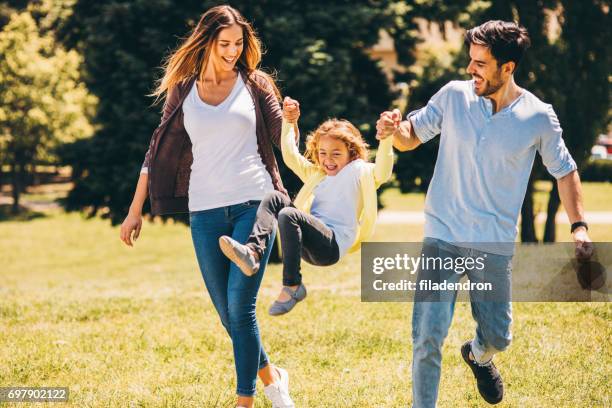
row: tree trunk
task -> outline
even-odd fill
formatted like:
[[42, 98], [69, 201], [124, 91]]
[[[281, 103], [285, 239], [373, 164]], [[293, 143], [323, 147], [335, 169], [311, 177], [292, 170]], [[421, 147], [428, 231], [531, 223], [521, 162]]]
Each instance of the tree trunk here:
[[12, 195], [13, 200], [12, 213], [16, 215], [19, 211], [20, 206], [19, 205], [19, 201], [21, 189], [20, 172], [18, 164], [14, 162], [11, 166], [11, 173]]
[[548, 204], [547, 209], [547, 216], [544, 233], [544, 242], [555, 242], [556, 238], [556, 214], [558, 210], [560, 203], [560, 198], [558, 192], [558, 186], [556, 181], [553, 181], [553, 187], [550, 192]]
[[27, 168], [26, 168], [28, 161], [28, 156], [26, 152], [19, 151], [15, 153], [15, 157], [12, 166], [12, 191], [13, 201], [12, 212], [15, 214], [19, 213], [20, 209], [20, 195], [25, 189]]
[[27, 185], [30, 186], [37, 186], [41, 184], [42, 184], [42, 179], [47, 174], [41, 174], [37, 173], [35, 164], [31, 163], [28, 167], [29, 167], [29, 172], [27, 172], [28, 180]]
[[530, 177], [521, 211], [521, 230], [520, 232], [521, 242], [538, 242], [535, 229], [535, 220], [533, 199], [534, 181], [533, 177]]

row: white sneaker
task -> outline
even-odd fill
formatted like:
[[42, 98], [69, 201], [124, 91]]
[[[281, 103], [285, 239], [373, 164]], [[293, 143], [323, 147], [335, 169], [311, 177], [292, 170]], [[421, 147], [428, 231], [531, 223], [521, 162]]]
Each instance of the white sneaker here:
[[265, 387], [264, 390], [265, 395], [271, 400], [273, 408], [295, 408], [295, 405], [290, 396], [288, 386], [289, 380], [289, 376], [287, 371], [279, 367], [274, 367], [279, 374], [280, 380]]

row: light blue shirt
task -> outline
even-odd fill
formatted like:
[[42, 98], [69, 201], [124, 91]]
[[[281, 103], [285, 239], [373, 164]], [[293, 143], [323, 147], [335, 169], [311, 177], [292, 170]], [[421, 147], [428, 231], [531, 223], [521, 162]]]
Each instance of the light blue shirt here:
[[451, 81], [433, 96], [425, 107], [408, 114], [417, 137], [424, 143], [441, 133], [439, 150], [433, 176], [427, 192], [425, 208], [425, 236], [456, 243], [463, 246], [511, 256], [518, 228], [517, 223], [536, 152], [539, 152], [549, 173], [558, 179], [574, 171], [577, 167], [562, 139], [562, 130], [552, 106], [541, 101], [534, 95], [526, 90], [508, 106], [493, 115], [491, 100], [475, 95], [472, 81]]

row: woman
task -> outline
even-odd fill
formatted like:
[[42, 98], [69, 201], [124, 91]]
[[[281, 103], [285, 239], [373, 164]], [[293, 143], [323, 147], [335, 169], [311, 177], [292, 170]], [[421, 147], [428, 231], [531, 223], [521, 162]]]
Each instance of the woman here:
[[[222, 323], [232, 340], [237, 378], [237, 406], [251, 408], [253, 404], [257, 375], [263, 381], [265, 394], [272, 400], [273, 407], [294, 407], [288, 392], [288, 375], [286, 371], [271, 365], [261, 343], [255, 313], [256, 298], [263, 274], [247, 277], [223, 255], [218, 246], [218, 238], [225, 234], [240, 242], [245, 242], [252, 228], [259, 203], [268, 192], [276, 191], [287, 194], [282, 184], [270, 141], [279, 146], [282, 118], [278, 91], [271, 78], [257, 69], [261, 59], [261, 47], [252, 27], [238, 11], [229, 6], [217, 6], [205, 12], [191, 34], [166, 61], [164, 75], [153, 94], [157, 98], [166, 96], [161, 122], [152, 136], [129, 212], [121, 228], [121, 239], [130, 247], [139, 235], [142, 225], [142, 207], [148, 191], [153, 215], [189, 211], [192, 240], [204, 281]], [[267, 264], [269, 249], [262, 257], [262, 268]]]

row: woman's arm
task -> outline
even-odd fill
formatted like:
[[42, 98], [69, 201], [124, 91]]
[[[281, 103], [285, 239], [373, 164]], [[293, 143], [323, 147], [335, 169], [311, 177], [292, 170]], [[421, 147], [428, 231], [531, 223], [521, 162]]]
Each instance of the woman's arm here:
[[179, 97], [176, 85], [169, 91], [164, 104], [162, 116], [160, 124], [152, 136], [145, 157], [138, 180], [134, 196], [127, 215], [121, 226], [120, 233], [120, 238], [127, 246], [133, 246], [132, 239], [135, 241], [139, 236], [142, 226], [142, 209], [148, 194], [148, 171], [150, 164], [151, 152], [157, 140], [160, 126], [164, 123], [176, 108], [178, 104]]
[[143, 206], [148, 194], [148, 173], [141, 173], [139, 177], [133, 199], [128, 212], [137, 215], [141, 215]]
[[[282, 144], [281, 139], [283, 115], [287, 114], [281, 108], [279, 103], [277, 91], [275, 91], [275, 87], [268, 81], [272, 81], [264, 76], [260, 81], [261, 90], [260, 97], [261, 109], [266, 126], [269, 131], [269, 135], [272, 143], [280, 149]], [[297, 105], [297, 111], [290, 113], [286, 117], [291, 123], [295, 123], [295, 143], [299, 143], [299, 129], [297, 125], [297, 120], [299, 116], [299, 102], [292, 100]]]
[[120, 233], [120, 238], [127, 246], [133, 246], [132, 237], [135, 242], [139, 236], [142, 226], [142, 209], [148, 193], [148, 173], [142, 172], [139, 177], [135, 193], [127, 215], [121, 226]]
[[257, 82], [261, 88], [259, 93], [261, 110], [265, 124], [269, 132], [269, 136], [273, 144], [280, 148], [281, 144], [282, 112], [278, 97], [273, 86], [269, 81], [272, 80], [262, 75], [258, 78]]
[[162, 112], [162, 117], [159, 124], [157, 129], [154, 132], [151, 138], [147, 152], [145, 153], [145, 157], [143, 163], [141, 167], [141, 173], [148, 173], [148, 168], [150, 164], [150, 157], [153, 147], [156, 142], [158, 134], [158, 130], [161, 126], [168, 118], [176, 108], [179, 102], [179, 97], [178, 86], [174, 86], [173, 88], [169, 90], [165, 100]]

